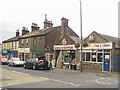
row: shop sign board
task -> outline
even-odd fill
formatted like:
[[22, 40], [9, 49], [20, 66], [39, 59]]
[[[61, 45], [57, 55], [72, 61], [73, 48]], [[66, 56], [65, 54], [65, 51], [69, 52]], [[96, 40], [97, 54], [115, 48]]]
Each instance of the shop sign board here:
[[53, 49], [56, 50], [75, 50], [75, 45], [54, 45]]
[[92, 43], [87, 45], [89, 46], [87, 47], [83, 47], [83, 49], [112, 49], [112, 43]]
[[4, 54], [8, 54], [9, 50], [2, 50], [3, 55]]
[[45, 50], [30, 50], [33, 52], [45, 52]]
[[30, 48], [18, 48], [18, 52], [23, 53], [30, 53]]

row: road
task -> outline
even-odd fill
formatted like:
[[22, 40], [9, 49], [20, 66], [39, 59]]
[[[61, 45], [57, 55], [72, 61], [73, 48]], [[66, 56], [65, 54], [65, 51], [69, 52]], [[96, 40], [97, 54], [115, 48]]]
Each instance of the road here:
[[118, 88], [118, 74], [110, 73], [98, 73], [82, 72], [71, 70], [63, 70], [59, 69], [49, 70], [39, 70], [23, 69], [23, 67], [11, 67], [7, 65], [2, 65], [1, 69], [0, 70], [2, 70], [2, 78], [0, 82], [2, 81], [2, 87], [7, 88]]

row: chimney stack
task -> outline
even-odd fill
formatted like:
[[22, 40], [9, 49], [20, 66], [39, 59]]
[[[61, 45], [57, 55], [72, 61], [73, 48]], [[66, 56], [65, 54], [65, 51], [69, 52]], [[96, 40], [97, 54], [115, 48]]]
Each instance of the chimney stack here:
[[24, 35], [28, 33], [29, 33], [28, 28], [24, 27], [23, 27], [22, 31], [22, 35]]
[[16, 37], [20, 36], [19, 35], [19, 30], [17, 30], [16, 33]]
[[61, 20], [61, 26], [66, 26], [64, 27], [68, 26], [68, 22], [69, 20], [63, 17]]
[[36, 23], [32, 23], [31, 30], [34, 31], [39, 30], [39, 26], [38, 28]]
[[53, 27], [53, 25], [52, 21], [48, 21], [47, 18], [47, 14], [45, 14], [45, 18], [44, 25], [44, 29], [48, 28]]

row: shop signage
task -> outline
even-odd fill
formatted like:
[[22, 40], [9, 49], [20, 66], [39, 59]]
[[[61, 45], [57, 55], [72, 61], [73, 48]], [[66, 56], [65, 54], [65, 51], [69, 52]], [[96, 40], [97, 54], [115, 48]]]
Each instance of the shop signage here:
[[18, 48], [18, 52], [23, 53], [30, 53], [30, 48]]
[[33, 52], [45, 52], [45, 50], [30, 50]]
[[83, 47], [83, 49], [112, 49], [112, 43], [92, 43], [87, 45], [89, 46], [87, 47]]
[[75, 50], [75, 45], [54, 45], [53, 49], [56, 50]]
[[9, 50], [2, 50], [3, 55], [4, 54], [8, 54]]

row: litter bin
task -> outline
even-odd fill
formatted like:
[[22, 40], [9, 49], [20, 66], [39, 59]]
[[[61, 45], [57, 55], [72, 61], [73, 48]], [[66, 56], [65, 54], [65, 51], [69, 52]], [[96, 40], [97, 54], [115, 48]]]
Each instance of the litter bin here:
[[71, 65], [71, 69], [76, 70], [76, 65]]

